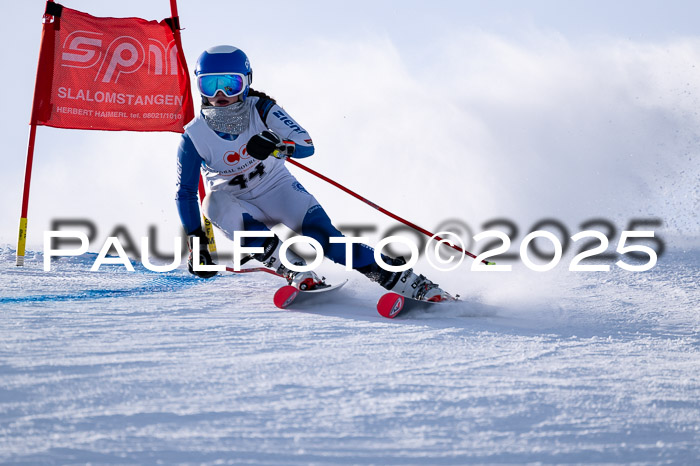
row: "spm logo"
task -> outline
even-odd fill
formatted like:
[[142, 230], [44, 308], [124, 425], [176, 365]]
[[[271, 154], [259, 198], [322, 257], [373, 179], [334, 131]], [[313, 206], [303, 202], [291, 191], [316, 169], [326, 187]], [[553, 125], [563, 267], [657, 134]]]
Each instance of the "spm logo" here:
[[115, 38], [107, 44], [102, 33], [91, 31], [79, 30], [71, 33], [67, 36], [62, 46], [61, 65], [65, 67], [84, 68], [96, 68], [95, 81], [106, 83], [117, 83], [121, 75], [134, 73], [140, 70], [147, 61], [147, 74], [158, 75], [178, 75], [177, 49], [173, 40], [166, 44], [156, 39], [148, 38], [145, 44], [133, 37], [124, 35]]

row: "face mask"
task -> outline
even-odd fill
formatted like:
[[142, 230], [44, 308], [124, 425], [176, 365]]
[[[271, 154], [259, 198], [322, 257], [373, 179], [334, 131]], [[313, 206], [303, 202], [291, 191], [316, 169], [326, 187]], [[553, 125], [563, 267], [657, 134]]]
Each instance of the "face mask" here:
[[242, 133], [248, 128], [250, 120], [251, 100], [240, 102], [236, 102], [227, 106], [221, 107], [202, 107], [202, 113], [207, 124], [212, 130], [229, 134], [238, 135]]

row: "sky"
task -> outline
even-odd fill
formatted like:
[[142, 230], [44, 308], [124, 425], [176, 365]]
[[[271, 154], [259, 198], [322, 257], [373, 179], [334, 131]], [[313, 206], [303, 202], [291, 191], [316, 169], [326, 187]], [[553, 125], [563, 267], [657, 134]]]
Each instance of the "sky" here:
[[[661, 218], [666, 234], [693, 241], [698, 235], [698, 164], [700, 77], [700, 37], [695, 23], [700, 5], [691, 1], [616, 1], [372, 2], [274, 1], [242, 3], [179, 1], [183, 46], [190, 70], [205, 47], [229, 43], [247, 52], [254, 68], [254, 86], [274, 96], [312, 135], [318, 152], [307, 164], [414, 222], [434, 231], [448, 219], [458, 219], [475, 233], [495, 219], [505, 219], [518, 227], [521, 236], [540, 220], [551, 218], [565, 224], [571, 236], [592, 219], [607, 219], [621, 231], [637, 218]], [[30, 204], [28, 245], [40, 249], [43, 233], [55, 219], [87, 219], [95, 224], [101, 239], [122, 225], [137, 239], [155, 227], [164, 250], [181, 231], [174, 202], [177, 134], [81, 131], [38, 128]], [[5, 4], [7, 23], [2, 29], [2, 62], [9, 68], [2, 78], [3, 170], [0, 177], [5, 194], [0, 205], [0, 244], [16, 244], [30, 114], [44, 3], [34, 0]], [[390, 227], [386, 219], [320, 181], [292, 171], [315, 194], [337, 224], [378, 224], [378, 234]], [[97, 16], [133, 16], [157, 20], [169, 16], [169, 1], [102, 2], [73, 0], [62, 4]], [[90, 250], [100, 249], [99, 238]]]

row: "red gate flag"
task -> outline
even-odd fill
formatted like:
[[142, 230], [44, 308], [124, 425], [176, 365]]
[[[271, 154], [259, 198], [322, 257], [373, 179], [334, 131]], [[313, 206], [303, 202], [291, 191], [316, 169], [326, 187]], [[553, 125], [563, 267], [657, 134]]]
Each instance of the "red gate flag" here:
[[98, 18], [48, 1], [46, 13], [54, 17], [53, 27], [45, 31], [39, 65], [32, 123], [62, 128], [102, 130], [163, 131], [184, 132], [183, 126], [194, 117], [194, 111], [186, 65], [171, 25], [173, 20], [149, 21], [138, 18]]

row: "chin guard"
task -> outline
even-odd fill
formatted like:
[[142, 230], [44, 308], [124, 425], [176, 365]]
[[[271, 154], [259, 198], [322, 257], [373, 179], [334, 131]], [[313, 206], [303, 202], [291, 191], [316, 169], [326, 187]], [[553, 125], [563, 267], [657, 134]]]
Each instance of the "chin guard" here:
[[222, 107], [217, 107], [211, 106], [202, 108], [202, 113], [207, 124], [212, 130], [229, 134], [237, 135], [242, 133], [247, 130], [250, 123], [251, 103], [249, 99], [248, 101], [238, 102]]

